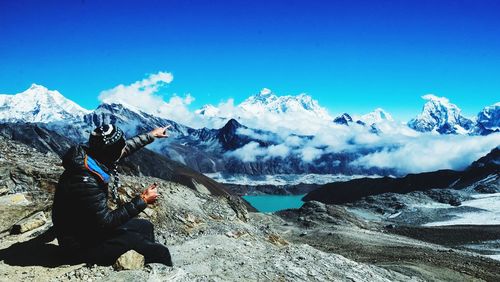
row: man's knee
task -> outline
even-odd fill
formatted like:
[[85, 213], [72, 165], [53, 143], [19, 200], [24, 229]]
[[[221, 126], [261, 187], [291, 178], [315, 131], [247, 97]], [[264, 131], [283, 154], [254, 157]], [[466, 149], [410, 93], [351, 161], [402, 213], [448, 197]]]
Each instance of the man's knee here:
[[140, 226], [141, 229], [146, 230], [153, 230], [154, 226], [149, 220], [145, 219], [144, 219], [135, 218], [131, 220], [134, 220], [136, 225]]
[[152, 231], [153, 229], [154, 231], [154, 226], [150, 221], [145, 219], [140, 219], [142, 220], [145, 227], [145, 228], [149, 228], [147, 229]]
[[143, 255], [144, 255], [146, 263], [160, 263], [164, 264], [168, 266], [173, 266], [170, 252], [167, 247], [157, 243], [148, 243], [146, 242], [139, 248], [135, 250]]

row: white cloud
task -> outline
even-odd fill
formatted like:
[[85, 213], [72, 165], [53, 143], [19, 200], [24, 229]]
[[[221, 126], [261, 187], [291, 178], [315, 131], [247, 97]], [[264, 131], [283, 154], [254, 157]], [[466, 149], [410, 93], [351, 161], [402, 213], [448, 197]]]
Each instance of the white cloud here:
[[233, 156], [240, 159], [244, 162], [252, 162], [256, 161], [257, 157], [260, 157], [265, 155], [266, 154], [266, 150], [265, 148], [260, 146], [259, 143], [253, 141], [233, 151], [227, 153], [226, 155], [229, 156]]
[[311, 147], [306, 147], [301, 150], [302, 158], [304, 161], [309, 162], [310, 162], [318, 158], [323, 154], [323, 150], [317, 148]]
[[302, 138], [295, 135], [290, 135], [283, 139], [285, 139], [285, 144], [292, 147], [296, 147], [300, 146], [303, 142], [303, 140]]
[[172, 82], [174, 76], [170, 73], [164, 72], [159, 72], [155, 74], [151, 74], [146, 78], [128, 85], [120, 84], [111, 89], [105, 90], [100, 93], [99, 98], [100, 101], [106, 103], [120, 103], [141, 109], [151, 107], [156, 108], [156, 104], [159, 103], [164, 102], [161, 96], [156, 95], [156, 93], [160, 87]]
[[131, 109], [148, 113], [157, 116], [171, 119], [184, 124], [194, 124], [198, 121], [198, 117], [187, 108], [195, 100], [189, 93], [182, 97], [175, 95], [171, 96], [167, 102], [162, 96], [158, 94], [160, 89], [173, 81], [173, 76], [171, 73], [159, 71], [158, 73], [149, 75], [145, 78], [128, 85], [120, 84], [111, 89], [102, 91], [99, 96], [99, 100], [104, 103], [115, 103], [122, 104]]
[[267, 156], [270, 157], [279, 157], [284, 158], [289, 155], [290, 150], [291, 149], [284, 144], [279, 144], [277, 145], [272, 145], [267, 148]]
[[484, 136], [444, 135], [423, 134], [417, 138], [409, 138], [404, 142], [400, 142], [397, 148], [386, 147], [376, 152], [364, 156], [351, 163], [351, 165], [367, 167], [394, 168], [403, 174], [438, 170], [439, 169], [451, 169], [460, 170], [465, 168], [474, 161], [488, 153], [492, 149], [500, 144], [500, 133]]
[[[241, 118], [246, 113], [241, 113], [239, 121], [247, 126], [266, 129], [276, 133], [281, 139], [275, 140], [265, 134], [257, 133], [252, 130], [243, 130], [239, 132], [257, 139], [276, 142], [278, 147], [271, 146], [267, 148], [261, 147], [256, 143], [252, 144], [232, 156], [239, 157], [244, 161], [253, 161], [262, 156], [264, 160], [276, 155], [282, 158], [292, 155], [300, 156], [304, 162], [312, 162], [326, 153], [357, 152], [361, 149], [375, 151], [351, 163], [368, 168], [373, 167], [396, 169], [400, 174], [416, 173], [441, 169], [463, 169], [473, 161], [489, 152], [492, 148], [500, 144], [500, 134], [487, 136], [449, 135], [440, 135], [418, 132], [397, 121], [386, 121], [376, 125], [383, 132], [375, 135], [370, 131], [370, 127], [354, 124], [349, 127], [319, 120], [310, 121], [290, 116], [261, 113], [259, 118]], [[238, 113], [238, 109], [232, 101], [225, 104], [225, 110], [229, 112]], [[309, 133], [313, 138], [305, 138], [294, 135], [298, 133]]]
[[407, 128], [404, 124], [392, 122], [385, 129], [393, 129], [377, 135], [369, 132], [365, 126], [353, 126], [349, 127], [332, 124], [325, 126], [310, 139], [296, 136], [289, 129], [281, 131], [280, 137], [284, 141], [274, 140], [264, 134], [252, 135], [252, 131], [247, 131], [248, 135], [261, 140], [269, 140], [279, 143], [266, 148], [260, 146], [256, 143], [251, 143], [244, 147], [235, 151], [234, 157], [238, 157], [244, 161], [254, 161], [261, 156], [265, 160], [271, 157], [278, 157], [285, 158], [291, 155], [300, 156], [304, 162], [313, 162], [326, 153], [353, 152], [358, 152], [362, 149], [374, 151], [354, 161], [350, 164], [367, 168], [373, 167], [394, 169], [400, 174], [415, 173], [445, 169], [461, 170], [468, 166], [473, 161], [488, 153], [494, 147], [500, 145], [500, 133], [486, 136], [451, 135], [439, 135], [428, 133], [420, 133]]
[[265, 160], [278, 157], [284, 158], [289, 155], [290, 148], [283, 144], [272, 145], [265, 147], [259, 145], [259, 143], [252, 141], [242, 147], [232, 151], [226, 153], [226, 156], [238, 158], [244, 162], [253, 162], [257, 160], [257, 159], [261, 157]]
[[249, 137], [263, 141], [273, 141], [275, 138], [269, 134], [261, 133], [259, 133], [252, 129], [248, 128], [238, 128], [236, 132], [237, 134], [249, 136]]
[[445, 97], [439, 97], [433, 94], [427, 94], [420, 97], [423, 98], [425, 100], [435, 100], [439, 101], [444, 104], [448, 104], [449, 103], [449, 99]]

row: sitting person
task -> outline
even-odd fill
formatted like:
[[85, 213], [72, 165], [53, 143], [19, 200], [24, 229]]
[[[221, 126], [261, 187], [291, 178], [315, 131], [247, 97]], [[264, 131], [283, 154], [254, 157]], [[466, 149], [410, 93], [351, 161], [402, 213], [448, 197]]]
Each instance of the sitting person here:
[[[119, 183], [116, 173], [116, 167], [118, 160], [131, 154], [158, 138], [168, 138], [166, 131], [168, 127], [155, 129], [147, 134], [139, 135], [129, 140], [125, 140], [123, 132], [117, 126], [105, 124], [97, 128], [91, 133], [88, 146], [78, 145], [70, 148], [63, 158], [64, 171], [60, 178], [56, 189], [52, 211], [53, 222], [59, 245], [70, 258], [90, 264], [107, 265], [112, 265], [120, 255], [130, 250], [134, 250], [143, 255], [146, 263], [161, 263], [172, 267], [171, 257], [167, 247], [155, 242], [152, 223], [146, 220], [134, 218], [150, 204], [154, 203], [158, 197], [156, 184], [149, 186], [142, 194], [123, 204], [118, 203], [118, 207], [112, 211], [107, 204], [109, 187], [114, 200], [118, 202], [116, 191]], [[115, 175], [114, 180], [110, 185], [111, 174]]]

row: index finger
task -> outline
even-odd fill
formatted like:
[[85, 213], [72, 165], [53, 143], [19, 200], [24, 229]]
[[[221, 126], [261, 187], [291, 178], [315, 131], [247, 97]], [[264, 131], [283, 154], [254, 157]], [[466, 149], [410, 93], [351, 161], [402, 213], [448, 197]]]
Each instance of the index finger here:
[[172, 125], [170, 124], [166, 126], [163, 128], [168, 129], [172, 127]]

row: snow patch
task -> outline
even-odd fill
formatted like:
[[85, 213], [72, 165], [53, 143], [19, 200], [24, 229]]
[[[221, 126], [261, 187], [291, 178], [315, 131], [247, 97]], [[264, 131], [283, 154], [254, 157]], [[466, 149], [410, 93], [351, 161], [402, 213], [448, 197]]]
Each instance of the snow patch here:
[[495, 193], [493, 194], [480, 194], [472, 196], [474, 199], [463, 202], [461, 206], [465, 206], [477, 208], [482, 209], [482, 211], [475, 212], [457, 213], [451, 214], [457, 217], [450, 220], [437, 222], [433, 222], [425, 224], [424, 226], [437, 226], [460, 225], [489, 225], [500, 224], [500, 205], [498, 204], [500, 200], [500, 193]]
[[205, 175], [221, 183], [245, 185], [255, 186], [260, 185], [274, 185], [278, 186], [283, 185], [312, 184], [317, 184], [321, 185], [333, 182], [339, 182], [366, 177], [375, 178], [381, 176], [352, 175], [330, 174], [287, 174], [265, 175], [261, 175], [257, 176], [240, 174], [226, 174], [218, 172], [219, 173], [205, 173]]

